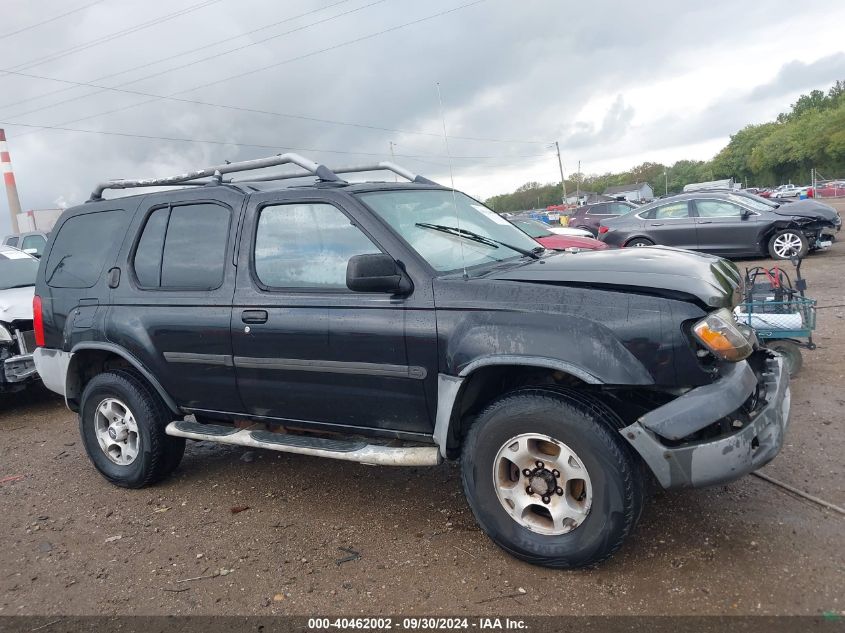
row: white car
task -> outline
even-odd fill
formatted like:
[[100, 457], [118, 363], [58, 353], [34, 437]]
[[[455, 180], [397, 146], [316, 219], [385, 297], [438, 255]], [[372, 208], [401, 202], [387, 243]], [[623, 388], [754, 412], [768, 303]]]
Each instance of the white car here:
[[587, 230], [550, 224], [545, 227], [551, 232], [560, 235], [594, 238], [594, 235]]
[[773, 198], [779, 198], [798, 197], [802, 191], [807, 191], [808, 187], [802, 187], [791, 184], [787, 184], [776, 188], [770, 197]]
[[36, 348], [33, 327], [33, 310], [32, 306], [35, 281], [39, 263], [37, 259], [19, 249], [0, 244], [0, 394], [18, 391], [39, 380], [31, 353]]

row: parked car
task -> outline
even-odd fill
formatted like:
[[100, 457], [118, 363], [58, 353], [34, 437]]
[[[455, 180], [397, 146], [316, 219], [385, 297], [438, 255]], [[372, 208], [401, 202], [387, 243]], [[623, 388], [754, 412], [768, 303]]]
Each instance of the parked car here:
[[[640, 517], [649, 471], [665, 489], [723, 484], [763, 466], [781, 450], [789, 414], [789, 379], [782, 357], [758, 346], [752, 330], [737, 325], [731, 312], [738, 300], [739, 270], [725, 259], [672, 249], [551, 253], [480, 202], [391, 164], [380, 164], [412, 182], [346, 183], [332, 170], [295, 154], [220, 165], [170, 178], [107, 182], [98, 186], [87, 203], [67, 210], [57, 223], [38, 272], [34, 304], [37, 366], [44, 382], [78, 412], [82, 441], [93, 465], [112, 483], [136, 489], [164, 478], [180, 464], [187, 438], [382, 465], [426, 466], [459, 457], [464, 490], [480, 527], [507, 552], [532, 563], [562, 568], [595, 564], [615, 553]], [[229, 173], [295, 162], [318, 181], [284, 188], [283, 175], [217, 184]], [[186, 184], [204, 184], [104, 201], [103, 189]], [[293, 468], [283, 476], [301, 487], [346, 486], [344, 480], [300, 480]], [[394, 511], [392, 499], [369, 498], [365, 501]]]
[[626, 201], [616, 201], [614, 202], [602, 202], [587, 204], [577, 208], [576, 212], [569, 218], [569, 226], [588, 231], [593, 236], [597, 236], [601, 221], [629, 213], [638, 206]]
[[33, 310], [32, 306], [38, 262], [35, 258], [13, 247], [0, 244], [0, 394], [19, 391], [38, 380], [32, 355], [35, 345], [33, 326]]
[[606, 244], [591, 237], [576, 236], [563, 234], [558, 234], [554, 232], [542, 222], [530, 219], [512, 219], [511, 221], [515, 226], [538, 242], [544, 247], [551, 250], [563, 250], [575, 248], [585, 250], [601, 250], [609, 248]]
[[845, 182], [834, 181], [819, 185], [814, 189], [810, 189], [807, 193], [813, 197], [821, 198], [826, 197], [841, 197], [845, 196]]
[[801, 193], [807, 191], [809, 187], [803, 187], [790, 184], [782, 185], [773, 191], [770, 197], [773, 198], [788, 198], [799, 197]]
[[13, 235], [6, 236], [3, 241], [3, 245], [15, 247], [37, 258], [41, 257], [50, 234], [42, 231], [32, 231]]
[[602, 222], [599, 239], [613, 246], [648, 246], [656, 244], [701, 251], [722, 256], [759, 256], [768, 253], [773, 259], [787, 259], [794, 255], [803, 257], [810, 251], [830, 246], [830, 239], [825, 234], [839, 231], [842, 223], [840, 215], [834, 209], [815, 200], [803, 200], [785, 205], [750, 194], [711, 191], [679, 195], [654, 202], [624, 216]]

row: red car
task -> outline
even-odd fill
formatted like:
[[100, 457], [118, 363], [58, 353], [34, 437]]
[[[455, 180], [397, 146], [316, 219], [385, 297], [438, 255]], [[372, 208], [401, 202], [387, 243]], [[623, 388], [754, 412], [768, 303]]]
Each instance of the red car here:
[[607, 244], [593, 238], [576, 236], [572, 236], [556, 234], [548, 230], [543, 223], [536, 220], [528, 219], [512, 219], [511, 222], [521, 230], [541, 244], [544, 247], [551, 250], [564, 250], [572, 248], [576, 248], [584, 250], [603, 250], [609, 248]]

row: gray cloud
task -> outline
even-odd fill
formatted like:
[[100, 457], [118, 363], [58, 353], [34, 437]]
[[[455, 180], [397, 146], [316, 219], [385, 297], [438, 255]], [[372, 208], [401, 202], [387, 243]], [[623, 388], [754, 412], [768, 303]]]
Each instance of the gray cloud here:
[[[746, 20], [724, 19], [738, 11], [730, 0], [689, 7], [665, 0], [642, 4], [599, 1], [573, 8], [554, 0], [526, 0], [518, 4], [494, 0], [317, 55], [301, 56], [461, 5], [464, 0], [387, 0], [373, 7], [193, 66], [129, 84], [126, 88], [164, 96], [283, 60], [294, 60], [260, 72], [178, 95], [188, 99], [435, 134], [430, 136], [343, 126], [160, 99], [115, 113], [102, 113], [149, 100], [145, 97], [80, 87], [16, 106], [3, 106], [61, 88], [61, 83], [0, 74], [0, 121], [38, 125], [63, 125], [88, 130], [223, 141], [221, 145], [45, 130], [37, 131], [5, 124], [24, 208], [50, 207], [58, 195], [73, 203], [85, 198], [96, 181], [111, 177], [160, 175], [229, 160], [251, 158], [293, 148], [328, 164], [340, 165], [389, 158], [389, 141], [396, 142], [397, 161], [442, 181], [449, 181], [434, 83], [441, 84], [456, 177], [505, 173], [549, 151], [544, 144], [469, 141], [457, 137], [551, 141], [558, 139], [591, 157], [637, 151], [731, 132], [752, 106], [735, 114], [703, 86], [702, 100], [713, 105], [698, 121], [679, 117], [660, 128], [638, 128], [634, 109], [625, 102], [623, 87], [671, 78], [684, 71], [682, 57], [710, 48], [728, 47], [739, 38], [761, 37], [791, 9], [789, 0], [775, 0]], [[199, 10], [90, 48], [63, 55], [24, 72], [84, 82], [174, 54], [177, 58], [103, 82], [111, 87], [368, 4], [373, 0], [353, 0], [224, 45], [189, 54], [184, 52], [314, 9], [331, 6], [336, 0], [283, 3], [267, 0], [222, 0]], [[149, 0], [141, 14], [132, 0], [107, 0], [89, 9], [0, 42], [0, 68], [11, 68], [199, 3], [195, 0]], [[61, 0], [39, 3], [11, 0], [5, 33], [66, 10]], [[576, 117], [587, 102], [604, 95], [619, 95], [597, 125]], [[807, 0], [801, 11], [829, 15], [829, 2]], [[9, 229], [5, 196], [0, 196], [0, 235]], [[75, 96], [87, 97], [27, 114], [30, 110]], [[246, 147], [234, 143], [266, 145], [272, 148]]]
[[845, 79], [845, 53], [840, 52], [819, 59], [810, 63], [795, 60], [783, 65], [773, 80], [754, 88], [749, 95], [749, 100], [754, 101], [774, 98], [793, 93], [800, 90], [813, 89], [838, 79]]

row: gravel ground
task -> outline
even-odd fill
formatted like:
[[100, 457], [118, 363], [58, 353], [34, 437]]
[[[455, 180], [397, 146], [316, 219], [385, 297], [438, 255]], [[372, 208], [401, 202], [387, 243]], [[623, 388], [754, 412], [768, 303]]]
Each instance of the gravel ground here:
[[[461, 492], [457, 467], [449, 464], [433, 469], [394, 469], [193, 442], [175, 476], [154, 488], [132, 491], [111, 486], [91, 468], [78, 437], [76, 418], [57, 397], [39, 390], [0, 400], [0, 528], [0, 615], [27, 614], [410, 614], [654, 614], [815, 614], [845, 612], [845, 518], [780, 490], [753, 476], [713, 489], [657, 493], [646, 508], [638, 529], [616, 556], [598, 568], [571, 572], [553, 571], [524, 564], [503, 553], [478, 530]], [[843, 481], [845, 352], [845, 245], [841, 241], [828, 251], [808, 257], [803, 268], [812, 295], [820, 300], [818, 350], [805, 353], [805, 367], [793, 384], [793, 417], [783, 452], [764, 472], [840, 506], [845, 506]]]

